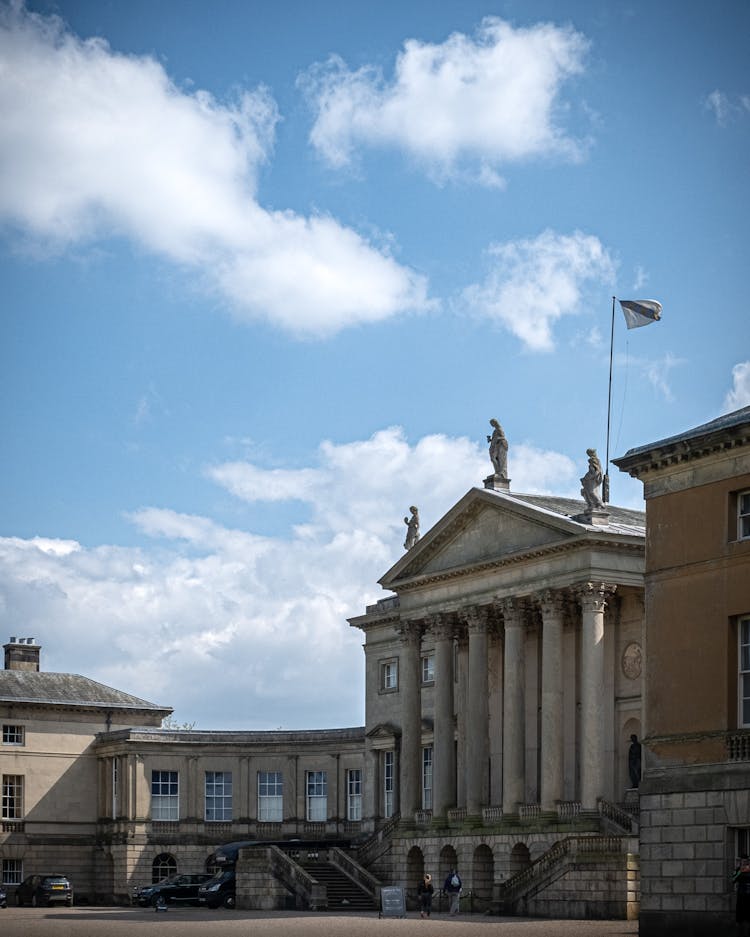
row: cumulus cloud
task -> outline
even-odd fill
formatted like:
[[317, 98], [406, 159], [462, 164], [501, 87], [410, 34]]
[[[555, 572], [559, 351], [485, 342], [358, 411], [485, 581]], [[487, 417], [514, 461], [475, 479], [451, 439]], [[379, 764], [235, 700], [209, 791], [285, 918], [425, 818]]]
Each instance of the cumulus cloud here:
[[[420, 507], [423, 533], [491, 469], [485, 444], [434, 434], [410, 444], [400, 428], [393, 427], [345, 444], [322, 443], [312, 464], [284, 475], [248, 461], [214, 465], [206, 470], [215, 481], [246, 502], [302, 500], [309, 520], [270, 537], [227, 527], [208, 517], [179, 513], [165, 507], [145, 507], [130, 518], [147, 537], [147, 545], [137, 548], [110, 545], [88, 548], [69, 540], [0, 538], [0, 620], [7, 634], [34, 634], [44, 647], [44, 669], [80, 673], [174, 709], [177, 721], [197, 721], [199, 728], [300, 728], [362, 723], [363, 683], [362, 635], [350, 628], [345, 620], [384, 594], [376, 580], [403, 555], [404, 517], [411, 503]], [[581, 469], [565, 456], [522, 442], [512, 447], [509, 467], [515, 491], [550, 491], [577, 496]]]
[[191, 271], [228, 303], [239, 318], [263, 318], [295, 334], [330, 334], [350, 324], [382, 320], [402, 310], [427, 308], [426, 281], [354, 231], [325, 216], [304, 217], [289, 211], [267, 211], [258, 203], [258, 173], [271, 154], [278, 111], [267, 89], [238, 92], [231, 102], [221, 103], [205, 91], [188, 92], [176, 86], [154, 58], [117, 54], [101, 39], [82, 40], [67, 30], [59, 19], [32, 14], [18, 4], [0, 7], [0, 116], [3, 128], [0, 138], [0, 218], [8, 230], [57, 249], [111, 235], [129, 237], [135, 244]]
[[733, 387], [727, 394], [724, 403], [724, 412], [728, 412], [745, 407], [750, 406], [750, 361], [744, 361], [735, 365], [732, 371]]
[[309, 139], [331, 166], [340, 167], [348, 164], [359, 145], [401, 148], [439, 179], [471, 172], [475, 181], [496, 187], [504, 185], [498, 167], [523, 160], [549, 156], [578, 161], [585, 152], [585, 143], [568, 135], [561, 125], [563, 85], [582, 71], [588, 40], [573, 29], [545, 23], [517, 29], [497, 17], [487, 17], [473, 38], [456, 32], [440, 45], [408, 39], [397, 59], [393, 79], [387, 80], [379, 68], [369, 65], [353, 71], [336, 55], [309, 71], [299, 80], [317, 114]]
[[531, 351], [550, 351], [554, 348], [553, 327], [558, 318], [580, 312], [585, 288], [588, 283], [612, 285], [616, 267], [614, 261], [597, 237], [578, 232], [566, 236], [547, 229], [536, 238], [491, 245], [487, 252], [489, 270], [483, 283], [469, 286], [463, 292], [459, 303], [474, 314], [490, 319], [513, 334]]

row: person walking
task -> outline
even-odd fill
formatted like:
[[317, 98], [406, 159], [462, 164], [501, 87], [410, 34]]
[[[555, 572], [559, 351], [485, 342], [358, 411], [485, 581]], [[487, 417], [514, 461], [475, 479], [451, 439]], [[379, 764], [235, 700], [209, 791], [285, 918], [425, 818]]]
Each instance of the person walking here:
[[420, 918], [430, 918], [432, 901], [434, 892], [434, 888], [430, 874], [425, 874], [418, 887], [418, 894], [420, 901]]
[[461, 879], [456, 869], [452, 868], [445, 880], [443, 891], [448, 895], [450, 900], [449, 911], [450, 915], [457, 915], [459, 912], [459, 902], [462, 885]]

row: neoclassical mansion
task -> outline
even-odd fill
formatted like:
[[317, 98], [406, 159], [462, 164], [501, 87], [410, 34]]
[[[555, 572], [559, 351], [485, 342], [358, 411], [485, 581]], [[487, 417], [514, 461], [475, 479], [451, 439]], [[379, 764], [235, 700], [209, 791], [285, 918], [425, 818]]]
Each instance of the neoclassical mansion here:
[[[0, 672], [2, 823], [0, 842], [3, 881], [9, 894], [25, 874], [53, 869], [68, 873], [82, 902], [127, 902], [134, 887], [175, 871], [195, 872], [213, 869], [217, 848], [231, 841], [247, 841], [237, 868], [237, 903], [245, 907], [355, 907], [355, 892], [373, 909], [382, 885], [402, 885], [410, 902], [425, 870], [439, 883], [455, 864], [463, 876], [465, 909], [561, 916], [634, 917], [638, 911], [638, 795], [628, 770], [632, 736], [641, 737], [644, 594], [645, 516], [640, 512], [601, 503], [597, 471], [582, 478], [582, 500], [515, 492], [495, 441], [491, 474], [470, 490], [429, 530], [419, 537], [415, 507], [404, 553], [379, 581], [388, 595], [349, 622], [365, 638], [366, 726], [311, 731], [207, 732], [160, 727], [172, 711], [77, 675], [45, 673], [35, 639], [12, 637], [5, 645], [5, 669]], [[354, 890], [342, 898], [336, 875]]]

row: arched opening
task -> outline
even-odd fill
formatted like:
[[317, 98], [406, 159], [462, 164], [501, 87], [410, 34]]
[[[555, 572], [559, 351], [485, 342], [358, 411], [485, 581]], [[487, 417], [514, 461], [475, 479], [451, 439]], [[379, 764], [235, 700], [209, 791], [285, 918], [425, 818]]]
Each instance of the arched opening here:
[[447, 897], [443, 892], [443, 886], [450, 872], [454, 869], [458, 870], [460, 876], [461, 872], [458, 869], [458, 861], [456, 851], [452, 845], [445, 845], [442, 849], [439, 856], [439, 867], [437, 871], [437, 875], [433, 874], [436, 899], [439, 895], [438, 905], [438, 909], [442, 911], [447, 910], [448, 906], [448, 901]]
[[517, 843], [513, 848], [510, 855], [510, 865], [509, 869], [510, 877], [526, 869], [531, 863], [530, 855], [528, 847], [522, 843]]
[[407, 855], [406, 866], [407, 875], [406, 892], [410, 906], [414, 908], [418, 907], [418, 886], [424, 875], [424, 857], [422, 851], [419, 847], [413, 846], [409, 851]]
[[152, 864], [152, 884], [157, 883], [177, 872], [177, 863], [175, 857], [167, 853], [163, 853], [156, 856]]
[[474, 849], [471, 884], [473, 900], [472, 905], [475, 911], [486, 911], [490, 907], [493, 895], [494, 871], [494, 856], [489, 846], [483, 844]]

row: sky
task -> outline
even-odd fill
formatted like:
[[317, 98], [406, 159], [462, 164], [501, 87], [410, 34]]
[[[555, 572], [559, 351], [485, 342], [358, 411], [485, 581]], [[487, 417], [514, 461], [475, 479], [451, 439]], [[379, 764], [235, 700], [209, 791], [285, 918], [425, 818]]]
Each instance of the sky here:
[[[496, 417], [508, 435], [511, 491], [578, 497], [590, 446], [605, 460], [609, 412], [611, 458], [750, 404], [750, 330], [744, 287], [749, 267], [750, 5], [745, 0], [626, 2], [423, 0], [213, 0], [0, 2], [0, 397], [3, 449], [0, 472], [0, 636], [33, 636], [42, 646], [42, 670], [80, 674], [173, 709], [175, 722], [205, 730], [350, 727], [364, 723], [364, 636], [346, 621], [386, 594], [377, 581], [402, 555], [409, 505], [419, 507], [422, 535], [491, 471], [486, 438]], [[630, 332], [612, 298], [662, 302], [662, 320]], [[642, 508], [641, 484], [612, 468], [611, 501]]]

